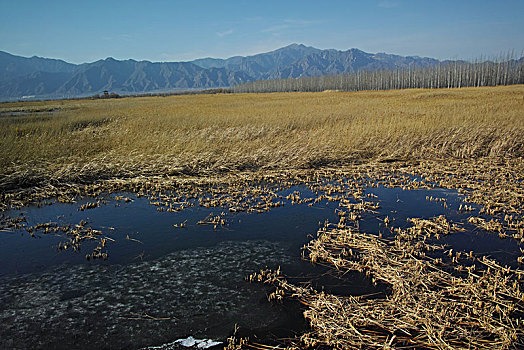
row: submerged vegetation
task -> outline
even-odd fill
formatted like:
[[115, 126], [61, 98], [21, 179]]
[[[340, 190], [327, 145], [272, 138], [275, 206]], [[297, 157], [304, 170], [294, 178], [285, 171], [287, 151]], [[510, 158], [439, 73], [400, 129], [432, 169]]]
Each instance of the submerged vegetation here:
[[[279, 270], [250, 275], [250, 280], [269, 283], [276, 287], [269, 299], [298, 298], [306, 307], [304, 314], [311, 327], [307, 333], [288, 342], [289, 347], [372, 348], [517, 348], [524, 345], [523, 256], [515, 257], [510, 267], [470, 251], [458, 251], [444, 245], [441, 237], [461, 234], [462, 226], [443, 217], [409, 219], [409, 228], [394, 222], [387, 216], [379, 218], [386, 229], [383, 236], [361, 232], [358, 222], [362, 215], [379, 207], [363, 189], [380, 185], [408, 189], [441, 187], [455, 189], [466, 198], [458, 210], [471, 213], [468, 224], [519, 244], [524, 241], [524, 86], [482, 87], [443, 90], [423, 89], [385, 91], [267, 94], [229, 94], [14, 103], [0, 105], [0, 174], [1, 210], [53, 198], [66, 202], [82, 196], [96, 197], [103, 193], [128, 192], [147, 197], [158, 211], [177, 212], [191, 205], [252, 213], [265, 212], [283, 205], [283, 201], [269, 185], [285, 188], [306, 184], [314, 195], [303, 199], [298, 192], [289, 194], [286, 201], [311, 205], [321, 201], [337, 202], [339, 222], [327, 222], [304, 250], [304, 258], [343, 274], [356, 270], [387, 286], [387, 296], [340, 296], [287, 282]], [[82, 223], [71, 228], [52, 225], [29, 228], [35, 230], [64, 231], [73, 249], [85, 239], [96, 240], [98, 245], [88, 259], [105, 259], [105, 237]], [[228, 224], [225, 214], [210, 215], [197, 223], [218, 229]], [[231, 337], [227, 348], [271, 348]], [[5, 227], [25, 227], [20, 218], [3, 219]], [[100, 206], [99, 200], [80, 205], [79, 210], [88, 210]], [[186, 222], [174, 224], [173, 230], [184, 229]], [[426, 199], [447, 205], [443, 198]], [[120, 195], [116, 200], [132, 201]]]

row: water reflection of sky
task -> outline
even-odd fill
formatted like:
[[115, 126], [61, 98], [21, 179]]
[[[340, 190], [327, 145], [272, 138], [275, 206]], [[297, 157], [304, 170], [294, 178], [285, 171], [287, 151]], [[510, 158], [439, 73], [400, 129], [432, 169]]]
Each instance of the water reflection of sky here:
[[[268, 304], [264, 287], [245, 283], [244, 277], [262, 268], [282, 266], [292, 281], [299, 283], [312, 279], [314, 287], [339, 294], [355, 294], [373, 292], [368, 279], [352, 273], [343, 280], [324, 275], [327, 271], [300, 260], [301, 247], [315, 236], [321, 222], [337, 222], [338, 202], [321, 201], [311, 206], [306, 204], [292, 205], [284, 196], [298, 190], [302, 198], [314, 195], [303, 185], [280, 192], [286, 205], [261, 214], [230, 213], [225, 208], [204, 208], [196, 206], [174, 213], [158, 212], [148, 199], [131, 196], [132, 202], [109, 200], [104, 206], [84, 211], [77, 210], [86, 200], [71, 205], [58, 203], [41, 208], [29, 207], [11, 213], [26, 216], [28, 225], [45, 222], [77, 223], [83, 220], [115, 241], [108, 243], [109, 260], [86, 261], [85, 254], [93, 249], [94, 243], [85, 242], [81, 252], [57, 250], [58, 243], [67, 238], [49, 234], [38, 234], [36, 239], [22, 230], [0, 233], [0, 348], [19, 348], [33, 347], [76, 348], [90, 347], [131, 348], [165, 343], [190, 335], [224, 340], [236, 324], [266, 334], [287, 328], [289, 332], [303, 327], [298, 309]], [[361, 231], [388, 234], [382, 220], [388, 215], [395, 227], [408, 227], [407, 217], [427, 218], [444, 215], [452, 222], [461, 222], [467, 232], [449, 234], [443, 241], [458, 250], [479, 252], [513, 263], [520, 249], [513, 239], [500, 240], [496, 235], [479, 231], [467, 223], [467, 217], [476, 214], [457, 212], [463, 198], [455, 191], [441, 189], [407, 190], [380, 187], [365, 189], [364, 195], [372, 194], [377, 197], [364, 199], [381, 204], [377, 211], [364, 213], [359, 225]], [[225, 211], [227, 226], [215, 228], [196, 224], [211, 213], [218, 214]], [[442, 202], [427, 201], [426, 196], [446, 199], [446, 209]], [[149, 315], [167, 320], [146, 320], [140, 315]], [[185, 221], [187, 225], [184, 229], [172, 226]]]

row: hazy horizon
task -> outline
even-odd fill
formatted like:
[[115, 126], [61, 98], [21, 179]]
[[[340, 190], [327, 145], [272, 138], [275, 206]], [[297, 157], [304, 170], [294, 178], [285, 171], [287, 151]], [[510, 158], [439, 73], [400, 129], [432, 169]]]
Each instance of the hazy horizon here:
[[335, 49], [344, 51], [353, 48], [372, 53], [383, 52], [396, 55], [469, 60], [482, 56], [493, 57], [512, 50], [520, 57], [524, 51], [524, 22], [520, 18], [524, 10], [524, 2], [512, 0], [500, 1], [440, 1], [386, 0], [363, 2], [334, 0], [321, 5], [314, 1], [295, 1], [277, 2], [272, 0], [261, 3], [247, 1], [183, 3], [157, 0], [145, 2], [127, 1], [124, 5], [112, 2], [95, 1], [78, 3], [61, 0], [46, 2], [32, 1], [16, 2], [1, 0], [0, 5], [0, 29], [4, 35], [0, 37], [0, 50], [19, 56], [55, 58], [78, 64], [112, 57], [119, 60], [131, 59], [155, 62], [178, 61], [189, 61], [200, 58], [226, 58], [234, 56], [247, 56], [270, 51], [295, 43], [322, 49]]
[[[67, 63], [77, 64], [76, 65], [92, 63], [109, 59], [113, 59], [119, 61], [133, 60], [139, 62], [164, 63], [189, 62], [201, 59], [226, 59], [234, 57], [247, 57], [255, 55], [268, 53], [274, 51], [293, 45], [303, 45], [308, 47], [312, 47], [301, 43], [291, 43], [291, 44], [276, 48], [268, 51], [250, 54], [251, 55], [238, 55], [227, 57], [213, 57], [209, 56], [203, 57], [198, 57], [192, 60], [176, 61], [160, 61], [142, 60], [138, 60], [132, 57], [124, 58], [116, 58], [111, 56], [100, 58], [94, 61], [87, 61], [79, 63], [71, 62], [59, 57], [48, 57], [35, 55], [31, 56], [27, 56], [17, 55], [4, 50], [0, 50], [12, 55], [27, 58], [31, 58], [35, 57], [38, 58], [62, 60]], [[497, 60], [500, 58], [505, 59], [507, 52], [501, 52], [501, 53], [488, 57], [484, 56], [474, 57], [471, 61], [481, 58], [487, 60]], [[519, 53], [515, 52], [510, 58], [517, 59], [524, 57], [524, 51]], [[411, 55], [410, 54], [402, 57], [412, 57], [429, 58], [433, 59], [435, 57]], [[379, 53], [393, 54], [389, 52], [365, 52], [371, 54], [381, 54]], [[314, 46], [313, 48], [321, 50], [329, 50], [334, 48], [324, 48], [320, 49]], [[344, 50], [338, 50], [341, 51], [346, 51], [354, 49], [361, 50], [358, 48], [349, 48]], [[469, 61], [466, 58], [465, 61]]]

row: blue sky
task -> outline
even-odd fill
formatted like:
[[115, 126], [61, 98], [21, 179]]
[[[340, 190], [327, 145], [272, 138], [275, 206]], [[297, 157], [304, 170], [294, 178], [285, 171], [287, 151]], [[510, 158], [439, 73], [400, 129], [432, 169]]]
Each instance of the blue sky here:
[[236, 55], [250, 55], [275, 49], [293, 43], [301, 43], [319, 48], [333, 48], [341, 50], [356, 48], [369, 52], [384, 52], [405, 55], [429, 56], [442, 59], [453, 58], [470, 59], [482, 56], [494, 56], [513, 49], [520, 56], [524, 50], [524, 0], [449, 0], [381, 0], [351, 1], [327, 0], [275, 1], [271, 0], [217, 1], [108, 0], [104, 1], [43, 0], [0, 0], [0, 49], [17, 55], [58, 58], [75, 63], [89, 62], [108, 57], [156, 61], [178, 61], [206, 57], [225, 58]]

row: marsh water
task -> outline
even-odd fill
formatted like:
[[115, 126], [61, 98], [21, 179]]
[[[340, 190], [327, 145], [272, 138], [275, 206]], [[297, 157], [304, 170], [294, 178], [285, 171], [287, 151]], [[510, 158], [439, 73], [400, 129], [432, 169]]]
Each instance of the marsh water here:
[[[301, 305], [292, 302], [268, 303], [268, 286], [247, 283], [245, 276], [264, 268], [280, 269], [294, 283], [311, 283], [314, 288], [341, 295], [356, 295], [384, 292], [372, 285], [367, 278], [356, 273], [342, 277], [333, 275], [325, 268], [301, 260], [301, 247], [314, 237], [318, 229], [325, 221], [338, 222], [338, 202], [321, 201], [313, 204], [294, 204], [284, 198], [297, 190], [304, 199], [315, 195], [305, 186], [296, 186], [279, 192], [285, 205], [264, 213], [230, 213], [224, 208], [206, 208], [196, 205], [175, 213], [160, 212], [147, 198], [126, 194], [132, 200], [127, 202], [115, 200], [116, 194], [107, 194], [101, 207], [82, 211], [78, 208], [92, 199], [85, 199], [73, 204], [54, 203], [41, 207], [26, 207], [2, 214], [25, 217], [28, 226], [46, 222], [61, 224], [84, 222], [111, 239], [107, 244], [108, 260], [86, 260], [85, 253], [93, 249], [94, 243], [84, 242], [80, 251], [60, 250], [57, 245], [65, 239], [60, 233], [37, 234], [33, 238], [25, 229], [0, 231], [0, 348], [54, 348], [58, 349], [109, 348], [142, 348], [170, 343], [177, 339], [192, 336], [224, 342], [236, 327], [262, 341], [291, 336], [304, 330], [307, 326], [301, 315]], [[478, 212], [478, 207], [467, 213], [457, 211], [464, 198], [455, 191], [442, 189], [406, 190], [380, 187], [365, 188], [364, 194], [381, 205], [377, 210], [364, 213], [359, 225], [361, 231], [373, 233], [386, 232], [382, 219], [387, 215], [394, 227], [408, 226], [407, 217], [429, 218], [444, 214], [452, 222], [462, 223], [466, 231], [447, 236], [443, 242], [459, 250], [474, 251], [512, 264], [520, 253], [518, 244], [513, 239], [500, 239], [494, 234], [480, 231], [467, 223], [467, 218]], [[216, 215], [223, 212], [226, 222], [224, 226], [200, 225], [196, 223], [212, 213]], [[427, 196], [446, 199], [445, 203], [428, 201]], [[183, 222], [187, 225], [182, 228], [173, 227]]]

